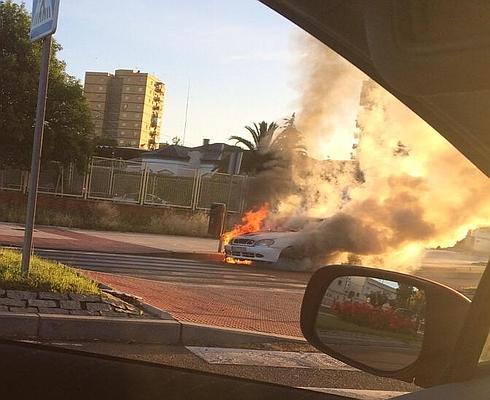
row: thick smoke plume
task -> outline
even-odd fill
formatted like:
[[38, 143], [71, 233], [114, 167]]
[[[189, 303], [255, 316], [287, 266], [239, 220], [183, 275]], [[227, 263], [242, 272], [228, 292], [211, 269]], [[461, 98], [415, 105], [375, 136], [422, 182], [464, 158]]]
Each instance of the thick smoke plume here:
[[299, 35], [294, 39], [300, 55], [296, 67], [301, 73], [296, 84], [296, 88], [301, 95], [296, 123], [299, 130], [305, 134], [305, 140], [310, 156], [321, 159], [341, 154], [341, 158], [348, 158], [352, 145], [352, 135], [354, 134], [355, 120], [363, 74], [320, 42], [308, 35]]
[[[301, 110], [298, 114], [298, 126], [310, 148], [317, 148], [338, 136], [338, 124], [345, 126], [346, 104], [356, 103], [358, 140], [354, 161], [331, 164], [318, 162], [316, 167], [306, 165], [304, 160], [293, 165], [293, 180], [300, 190], [281, 199], [271, 220], [295, 219], [300, 215], [326, 218], [320, 223], [307, 225], [290, 251], [286, 254], [288, 258], [300, 262], [303, 267], [319, 263], [344, 261], [349, 253], [361, 256], [365, 263], [406, 270], [417, 267], [417, 259], [424, 248], [451, 245], [464, 237], [469, 229], [490, 224], [490, 187], [488, 179], [438, 133], [390, 94], [370, 80], [364, 83], [359, 107], [359, 91], [353, 91], [355, 79], [361, 74], [337, 55], [311, 37], [303, 42], [307, 63], [303, 64]], [[349, 96], [350, 102], [342, 97]]]

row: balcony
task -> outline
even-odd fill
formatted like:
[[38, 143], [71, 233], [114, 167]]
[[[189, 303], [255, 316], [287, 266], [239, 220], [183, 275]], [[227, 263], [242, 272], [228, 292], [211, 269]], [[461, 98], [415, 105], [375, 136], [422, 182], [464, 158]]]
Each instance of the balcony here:
[[159, 124], [159, 118], [155, 117], [152, 117], [150, 125], [152, 127], [157, 127]]
[[155, 85], [155, 91], [159, 93], [162, 93], [163, 92], [163, 88], [164, 86], [162, 82], [157, 82]]

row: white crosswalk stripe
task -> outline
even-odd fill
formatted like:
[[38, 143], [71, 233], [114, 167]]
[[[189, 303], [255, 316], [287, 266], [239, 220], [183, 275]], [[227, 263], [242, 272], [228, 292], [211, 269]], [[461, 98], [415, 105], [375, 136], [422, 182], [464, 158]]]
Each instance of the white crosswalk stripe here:
[[299, 291], [303, 292], [306, 285], [304, 280], [279, 277], [272, 272], [258, 270], [248, 266], [238, 266], [187, 259], [165, 258], [122, 254], [96, 253], [77, 251], [47, 250], [36, 249], [36, 254], [42, 257], [58, 261], [65, 264], [92, 271], [102, 272], [125, 275], [158, 281], [162, 281], [171, 283], [212, 287], [218, 287], [255, 288], [263, 290], [282, 291]]

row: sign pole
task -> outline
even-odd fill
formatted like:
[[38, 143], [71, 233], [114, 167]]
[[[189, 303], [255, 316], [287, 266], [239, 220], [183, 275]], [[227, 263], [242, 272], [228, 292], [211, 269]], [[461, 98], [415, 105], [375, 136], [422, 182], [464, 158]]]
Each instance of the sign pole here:
[[51, 52], [52, 35], [48, 35], [43, 40], [37, 102], [36, 116], [30, 176], [29, 180], [28, 195], [25, 230], [22, 255], [22, 273], [25, 278], [28, 275], [31, 255], [33, 231], [35, 218], [40, 167], [44, 126], [49, 70], [49, 64]]

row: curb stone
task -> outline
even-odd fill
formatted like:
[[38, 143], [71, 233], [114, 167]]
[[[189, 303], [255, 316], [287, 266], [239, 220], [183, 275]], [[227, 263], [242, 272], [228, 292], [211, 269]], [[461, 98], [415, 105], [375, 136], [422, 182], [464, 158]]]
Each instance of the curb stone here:
[[103, 291], [113, 296], [129, 303], [141, 309], [145, 312], [149, 314], [164, 320], [175, 320], [171, 315], [171, 314], [152, 305], [143, 301], [142, 298], [134, 295], [123, 292], [113, 289], [106, 285], [102, 285], [104, 286]]
[[246, 344], [263, 343], [267, 343], [283, 341], [299, 343], [307, 343], [306, 339], [299, 337], [274, 334], [266, 333], [262, 332], [213, 326], [186, 322], [181, 322], [181, 341], [183, 345], [189, 345], [206, 346], [213, 347], [211, 346], [226, 347]]
[[59, 340], [86, 341], [100, 340], [110, 342], [131, 342], [153, 344], [169, 344], [178, 345], [180, 336], [180, 323], [173, 321], [150, 319], [122, 318], [109, 318], [98, 316], [89, 316], [25, 313], [0, 312], [0, 337], [14, 339]]
[[195, 323], [177, 321], [166, 311], [144, 302], [141, 297], [136, 296], [113, 289], [105, 284], [103, 291], [123, 300], [135, 304], [149, 314], [167, 320], [172, 320], [180, 323], [180, 344], [185, 345], [216, 346], [238, 345], [243, 344], [262, 343], [282, 341], [301, 343], [307, 343], [306, 339], [302, 337], [291, 336], [267, 333], [233, 328], [229, 328]]
[[0, 337], [16, 339], [57, 340], [86, 341], [99, 340], [109, 342], [119, 342], [152, 344], [216, 346], [225, 347], [232, 345], [259, 343], [269, 343], [283, 341], [302, 343], [307, 343], [304, 338], [270, 334], [258, 332], [168, 320], [112, 317], [49, 314], [0, 312]]

